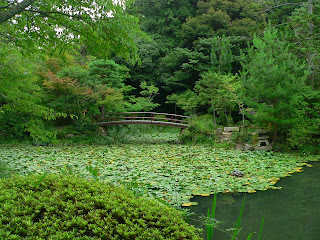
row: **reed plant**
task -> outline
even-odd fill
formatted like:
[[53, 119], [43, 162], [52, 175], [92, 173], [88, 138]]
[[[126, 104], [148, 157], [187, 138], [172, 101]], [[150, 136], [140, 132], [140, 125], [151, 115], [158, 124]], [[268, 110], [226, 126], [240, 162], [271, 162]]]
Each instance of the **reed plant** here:
[[[206, 223], [207, 236], [207, 240], [214, 240], [213, 231], [215, 229], [222, 231], [231, 237], [231, 240], [238, 240], [238, 236], [242, 228], [243, 227], [240, 227], [245, 203], [246, 195], [245, 195], [243, 200], [238, 218], [233, 228], [231, 229], [233, 230], [232, 234], [231, 234], [225, 230], [221, 229], [219, 226], [219, 221], [215, 219], [216, 208], [217, 200], [217, 192], [214, 196], [212, 207], [210, 212], [210, 208], [208, 208]], [[258, 236], [258, 240], [260, 240], [261, 239], [263, 227], [264, 223], [265, 215], [264, 215], [261, 222]], [[252, 232], [247, 236], [247, 240], [251, 240], [252, 236], [257, 232]]]

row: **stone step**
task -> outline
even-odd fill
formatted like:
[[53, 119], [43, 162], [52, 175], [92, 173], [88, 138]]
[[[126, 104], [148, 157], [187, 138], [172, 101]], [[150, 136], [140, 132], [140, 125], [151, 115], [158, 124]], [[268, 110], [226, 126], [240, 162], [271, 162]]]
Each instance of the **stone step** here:
[[269, 136], [260, 136], [262, 137], [257, 137], [258, 140], [269, 139]]
[[240, 130], [240, 128], [238, 127], [224, 127], [224, 132], [239, 132]]
[[223, 132], [221, 133], [225, 136], [232, 136], [232, 132]]
[[255, 131], [251, 134], [254, 135], [264, 134], [268, 133], [268, 131], [264, 129], [259, 129]]
[[265, 146], [257, 147], [253, 148], [256, 150], [263, 151], [267, 151], [272, 149], [271, 145], [267, 146]]

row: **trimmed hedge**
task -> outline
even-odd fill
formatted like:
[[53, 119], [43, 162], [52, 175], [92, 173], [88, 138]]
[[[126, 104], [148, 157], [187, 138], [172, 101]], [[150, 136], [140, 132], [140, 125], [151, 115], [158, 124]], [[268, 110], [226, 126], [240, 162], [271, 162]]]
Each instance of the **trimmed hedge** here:
[[92, 181], [71, 176], [48, 175], [39, 183], [40, 176], [34, 176], [0, 179], [0, 239], [94, 239], [193, 239], [201, 239], [196, 228], [187, 224], [182, 217], [182, 213], [177, 210], [162, 204], [155, 200], [135, 197], [132, 193], [124, 188], [112, 186], [101, 182]]

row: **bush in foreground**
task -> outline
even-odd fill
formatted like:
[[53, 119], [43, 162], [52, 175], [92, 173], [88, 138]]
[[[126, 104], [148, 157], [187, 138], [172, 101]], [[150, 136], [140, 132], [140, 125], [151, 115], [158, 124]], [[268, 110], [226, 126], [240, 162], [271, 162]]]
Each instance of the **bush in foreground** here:
[[196, 228], [187, 224], [183, 219], [180, 212], [151, 199], [137, 198], [125, 189], [100, 182], [92, 181], [71, 176], [48, 175], [39, 183], [40, 176], [34, 176], [9, 178], [0, 180], [0, 239], [126, 239], [201, 239]]

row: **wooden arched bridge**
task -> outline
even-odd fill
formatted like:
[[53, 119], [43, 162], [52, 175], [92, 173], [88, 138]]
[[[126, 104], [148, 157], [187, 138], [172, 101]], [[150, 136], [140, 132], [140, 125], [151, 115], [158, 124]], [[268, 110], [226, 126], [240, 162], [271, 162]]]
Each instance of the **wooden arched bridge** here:
[[121, 112], [119, 113], [108, 113], [103, 116], [97, 116], [96, 123], [100, 126], [120, 125], [129, 124], [149, 124], [167, 126], [182, 128], [186, 128], [189, 126], [188, 123], [189, 116], [185, 116], [181, 115], [164, 113], [148, 112]]

